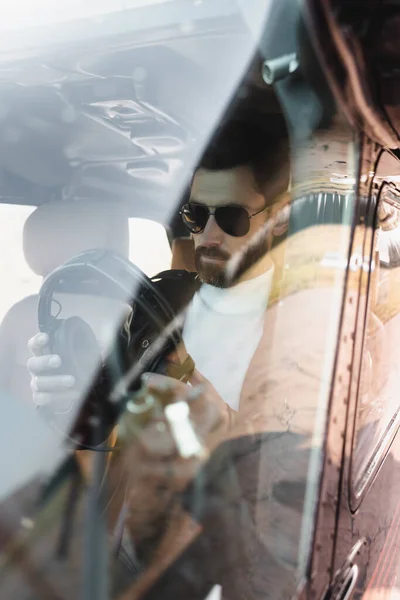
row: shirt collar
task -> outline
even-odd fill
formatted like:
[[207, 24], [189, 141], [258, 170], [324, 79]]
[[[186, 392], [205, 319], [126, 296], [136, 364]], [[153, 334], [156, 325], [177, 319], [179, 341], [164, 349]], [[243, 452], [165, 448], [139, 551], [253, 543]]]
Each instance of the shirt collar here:
[[203, 284], [198, 293], [201, 301], [210, 309], [216, 312], [224, 314], [242, 314], [262, 312], [266, 310], [269, 295], [271, 287], [274, 268], [272, 266], [263, 274], [254, 278], [247, 280], [229, 288], [220, 288], [207, 284]]

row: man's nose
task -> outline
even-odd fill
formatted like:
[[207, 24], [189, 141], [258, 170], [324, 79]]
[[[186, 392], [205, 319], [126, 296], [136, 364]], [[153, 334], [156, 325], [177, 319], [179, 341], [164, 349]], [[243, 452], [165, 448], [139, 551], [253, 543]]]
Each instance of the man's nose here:
[[214, 215], [210, 215], [204, 230], [202, 234], [202, 245], [209, 246], [218, 246], [222, 244], [223, 238], [223, 233], [217, 224]]

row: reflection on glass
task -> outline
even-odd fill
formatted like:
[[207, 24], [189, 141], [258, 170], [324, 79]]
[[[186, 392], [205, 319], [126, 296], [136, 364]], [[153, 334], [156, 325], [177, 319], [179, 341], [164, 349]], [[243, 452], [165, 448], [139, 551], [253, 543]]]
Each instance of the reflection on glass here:
[[[372, 474], [371, 463], [380, 446], [384, 450], [390, 438], [391, 428], [395, 423], [399, 407], [398, 394], [400, 373], [396, 350], [399, 342], [398, 321], [398, 314], [400, 283], [399, 256], [399, 234], [400, 212], [398, 204], [399, 193], [395, 187], [384, 182], [381, 189], [377, 211], [377, 222], [373, 245], [368, 303], [368, 308], [358, 395], [358, 406], [356, 432], [353, 455], [353, 474], [356, 492], [360, 493]], [[393, 161], [395, 168], [390, 174], [395, 176], [398, 171], [398, 165]], [[382, 172], [378, 168], [378, 180]]]
[[4, 451], [17, 455], [17, 432], [23, 439], [20, 478], [4, 491], [0, 515], [5, 517], [0, 598], [171, 598], [253, 598], [267, 590], [273, 597], [290, 597], [305, 574], [310, 554], [327, 410], [335, 358], [355, 200], [357, 144], [340, 116], [305, 141], [296, 134], [302, 123], [292, 123], [294, 134], [290, 139], [284, 111], [273, 88], [262, 83], [260, 59], [250, 63], [255, 44], [241, 15], [227, 9], [210, 25], [207, 2], [186, 4], [200, 13], [177, 30], [174, 19], [144, 26], [139, 42], [135, 36], [116, 49], [112, 40], [79, 57], [62, 53], [45, 68], [18, 74], [22, 81], [38, 78], [37, 86], [19, 86], [5, 94], [7, 147], [0, 139], [0, 159], [15, 201], [39, 205], [25, 221], [23, 248], [29, 267], [45, 281], [40, 291], [10, 310], [3, 323], [14, 348], [4, 344], [2, 396], [9, 433]]

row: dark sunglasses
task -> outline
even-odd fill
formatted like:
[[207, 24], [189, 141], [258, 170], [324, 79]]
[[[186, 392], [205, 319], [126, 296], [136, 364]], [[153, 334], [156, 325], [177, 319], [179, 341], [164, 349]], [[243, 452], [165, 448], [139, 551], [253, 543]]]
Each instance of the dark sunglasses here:
[[246, 208], [236, 205], [229, 205], [219, 206], [212, 209], [206, 205], [193, 203], [187, 203], [181, 209], [180, 214], [184, 224], [191, 233], [197, 234], [203, 232], [206, 226], [210, 215], [214, 215], [217, 225], [227, 234], [236, 237], [240, 237], [244, 236], [249, 232], [250, 226], [250, 220], [257, 215], [267, 211], [268, 206], [252, 214], [250, 214]]

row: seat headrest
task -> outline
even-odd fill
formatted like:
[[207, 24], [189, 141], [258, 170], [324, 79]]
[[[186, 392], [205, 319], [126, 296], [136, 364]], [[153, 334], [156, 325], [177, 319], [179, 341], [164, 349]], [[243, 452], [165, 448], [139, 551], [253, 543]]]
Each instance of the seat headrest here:
[[186, 270], [190, 272], [196, 272], [195, 261], [195, 252], [193, 242], [189, 236], [185, 238], [177, 238], [173, 240], [172, 247], [172, 254], [171, 269]]
[[86, 250], [94, 248], [104, 248], [113, 250], [127, 257], [129, 256], [129, 220], [122, 207], [110, 202], [91, 200], [77, 200], [73, 201], [57, 201], [46, 203], [38, 207], [26, 220], [23, 233], [23, 249], [26, 260], [29, 266], [36, 274], [44, 277], [67, 260]]

